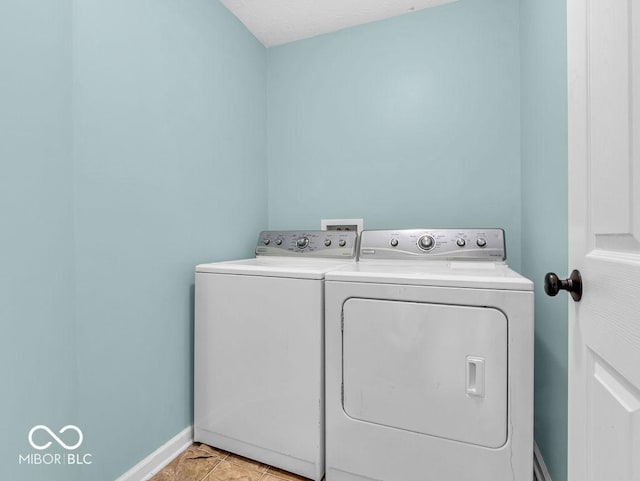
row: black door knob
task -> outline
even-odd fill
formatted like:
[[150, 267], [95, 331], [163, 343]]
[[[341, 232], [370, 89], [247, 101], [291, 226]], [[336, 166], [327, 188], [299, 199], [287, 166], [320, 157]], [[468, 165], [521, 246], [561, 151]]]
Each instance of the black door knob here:
[[568, 291], [576, 302], [580, 301], [582, 296], [582, 280], [580, 272], [574, 269], [568, 279], [562, 280], [554, 273], [546, 273], [544, 280], [544, 288], [547, 295], [552, 296], [556, 296], [560, 290], [564, 290]]

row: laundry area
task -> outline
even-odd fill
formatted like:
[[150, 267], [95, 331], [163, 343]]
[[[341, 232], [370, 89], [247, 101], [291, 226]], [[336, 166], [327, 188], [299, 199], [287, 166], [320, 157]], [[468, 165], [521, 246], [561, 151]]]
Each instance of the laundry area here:
[[0, 362], [4, 395], [0, 397], [0, 479], [24, 481], [635, 481], [640, 474], [636, 456], [640, 434], [640, 337], [637, 328], [640, 240], [637, 200], [640, 142], [634, 122], [640, 114], [637, 56], [640, 22], [636, 1], [606, 3], [581, 0], [113, 0], [2, 0], [0, 6], [0, 208], [2, 246]]

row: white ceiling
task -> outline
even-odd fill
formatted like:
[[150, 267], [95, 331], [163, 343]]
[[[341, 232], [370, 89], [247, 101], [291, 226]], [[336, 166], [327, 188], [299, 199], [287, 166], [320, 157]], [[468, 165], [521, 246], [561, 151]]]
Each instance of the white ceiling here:
[[415, 11], [434, 6], [452, 2], [457, 0], [221, 0], [224, 5], [247, 27], [264, 46], [270, 47], [306, 38]]

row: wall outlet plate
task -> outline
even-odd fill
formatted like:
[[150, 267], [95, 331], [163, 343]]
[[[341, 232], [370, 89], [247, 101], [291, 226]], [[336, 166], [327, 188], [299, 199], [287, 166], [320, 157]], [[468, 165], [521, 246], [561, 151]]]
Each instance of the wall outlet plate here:
[[363, 219], [321, 219], [321, 230], [353, 231], [357, 233], [361, 233], [364, 228], [364, 223]]

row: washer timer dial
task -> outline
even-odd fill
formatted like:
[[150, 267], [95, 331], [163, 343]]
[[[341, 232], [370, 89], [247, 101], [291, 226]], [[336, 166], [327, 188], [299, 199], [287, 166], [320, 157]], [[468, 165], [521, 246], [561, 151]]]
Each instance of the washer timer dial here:
[[309, 238], [307, 237], [301, 237], [297, 239], [296, 242], [297, 247], [301, 249], [305, 249], [309, 244]]

